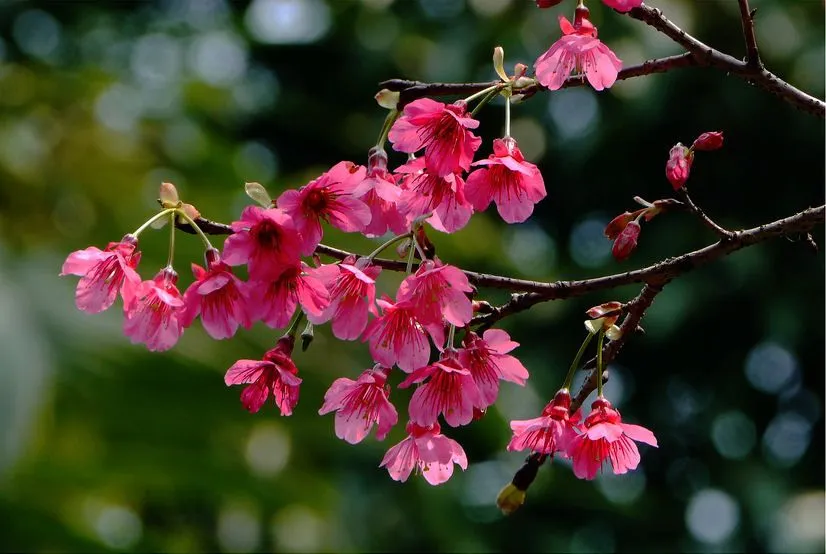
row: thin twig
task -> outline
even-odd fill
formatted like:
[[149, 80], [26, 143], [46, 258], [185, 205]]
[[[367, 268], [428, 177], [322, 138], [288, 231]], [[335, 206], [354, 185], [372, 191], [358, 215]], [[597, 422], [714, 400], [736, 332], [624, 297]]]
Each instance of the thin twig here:
[[689, 195], [687, 190], [683, 187], [676, 191], [682, 196], [683, 201], [690, 211], [695, 215], [708, 227], [724, 240], [729, 240], [734, 236], [733, 232], [727, 230], [711, 220], [699, 206], [695, 204]]
[[747, 50], [746, 60], [746, 64], [753, 69], [762, 71], [763, 67], [759, 54], [756, 38], [754, 24], [754, 18], [756, 10], [750, 9], [748, 0], [738, 0], [741, 15], [743, 31]]

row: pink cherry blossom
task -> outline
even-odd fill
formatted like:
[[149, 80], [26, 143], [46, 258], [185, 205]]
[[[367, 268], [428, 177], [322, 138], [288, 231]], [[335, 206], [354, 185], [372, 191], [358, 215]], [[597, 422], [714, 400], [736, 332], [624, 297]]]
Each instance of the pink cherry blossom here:
[[422, 383], [412, 395], [409, 406], [410, 419], [413, 423], [425, 426], [435, 424], [438, 420], [438, 415], [443, 414], [445, 421], [453, 427], [469, 424], [474, 415], [474, 406], [479, 404], [479, 392], [469, 370], [461, 365], [456, 351], [449, 348], [437, 362], [415, 371], [399, 384], [399, 388], [405, 388], [414, 383]]
[[417, 320], [424, 324], [441, 325], [443, 316], [449, 323], [459, 327], [465, 326], [472, 318], [472, 304], [467, 294], [473, 291], [465, 274], [456, 267], [443, 264], [438, 258], [423, 261], [416, 272], [410, 275], [400, 284], [397, 295], [399, 301], [410, 300], [415, 304]]
[[636, 247], [639, 236], [641, 231], [641, 227], [638, 221], [634, 220], [629, 222], [616, 238], [612, 247], [612, 254], [617, 261], [622, 261], [628, 258]]
[[403, 189], [399, 205], [399, 209], [409, 221], [429, 213], [433, 214], [427, 221], [437, 230], [448, 233], [456, 232], [467, 224], [473, 212], [473, 206], [466, 198], [464, 192], [464, 182], [458, 174], [449, 174], [445, 176], [439, 176], [424, 169], [424, 161], [420, 158], [399, 167], [396, 171], [404, 175]]
[[125, 319], [123, 329], [126, 336], [130, 337], [132, 343], [144, 343], [150, 351], [165, 351], [175, 345], [183, 333], [184, 329], [182, 318], [185, 307], [184, 301], [176, 285], [178, 275], [170, 268], [164, 268], [151, 280], [144, 281], [136, 288], [134, 297], [124, 304]]
[[679, 142], [669, 150], [669, 158], [666, 164], [666, 175], [674, 190], [678, 190], [684, 186], [689, 176], [694, 157], [694, 153]]
[[301, 238], [290, 216], [280, 209], [274, 208], [265, 209], [258, 206], [247, 206], [243, 211], [240, 220], [232, 223], [233, 234], [226, 239], [223, 252], [224, 262], [232, 266], [248, 264], [250, 279], [266, 280], [278, 275], [285, 267], [293, 265], [300, 260]]
[[274, 280], [265, 281], [251, 280], [248, 285], [252, 320], [261, 320], [271, 328], [281, 328], [287, 325], [297, 306], [301, 306], [309, 321], [315, 324], [322, 324], [330, 318], [324, 316], [330, 302], [329, 292], [315, 270], [303, 262], [299, 262], [285, 268]]
[[468, 368], [472, 377], [480, 392], [479, 401], [476, 407], [483, 410], [495, 403], [499, 390], [499, 381], [504, 380], [524, 386], [529, 376], [528, 371], [518, 359], [508, 354], [520, 344], [511, 340], [507, 332], [499, 329], [487, 329], [481, 338], [475, 333], [469, 332], [463, 341], [464, 347], [459, 350], [462, 366]]
[[438, 177], [445, 177], [469, 169], [474, 153], [481, 144], [481, 139], [468, 130], [478, 128], [479, 122], [468, 115], [466, 109], [466, 103], [460, 101], [448, 106], [428, 98], [421, 98], [406, 105], [401, 115], [390, 130], [388, 137], [393, 144], [393, 150], [408, 153], [415, 153], [424, 147], [426, 164], [428, 171]]
[[207, 270], [193, 263], [192, 270], [196, 280], [186, 291], [183, 296], [186, 307], [181, 316], [181, 324], [188, 328], [199, 314], [204, 328], [213, 339], [225, 339], [233, 336], [240, 324], [249, 330], [252, 324], [248, 311], [248, 302], [245, 284], [233, 274], [229, 266], [221, 260], [217, 250], [211, 249], [206, 252]]
[[643, 0], [602, 0], [605, 5], [623, 13], [627, 12], [634, 8], [639, 7], [643, 2]]
[[430, 354], [429, 334], [437, 344], [444, 344], [444, 330], [443, 326], [425, 326], [416, 319], [416, 305], [409, 301], [400, 301], [394, 304], [388, 296], [376, 301], [384, 314], [368, 323], [364, 331], [362, 341], [369, 342], [370, 353], [376, 362], [389, 367], [395, 364], [404, 371], [408, 373], [427, 365]]
[[579, 411], [572, 417], [568, 415], [571, 403], [570, 394], [566, 388], [557, 392], [553, 400], [546, 405], [540, 417], [528, 420], [515, 420], [510, 423], [514, 435], [507, 447], [508, 451], [518, 451], [527, 450], [549, 455], [559, 452], [561, 456], [568, 457], [566, 450], [573, 439], [577, 436], [579, 415]]
[[287, 190], [277, 199], [277, 206], [292, 217], [296, 227], [302, 236], [302, 253], [308, 255], [312, 253], [321, 240], [323, 232], [321, 222], [326, 221], [345, 232], [361, 231], [370, 221], [371, 215], [370, 210], [364, 202], [354, 197], [352, 192], [356, 185], [364, 179], [365, 168], [343, 160], [315, 180], [298, 190]]
[[558, 90], [574, 69], [584, 74], [593, 88], [600, 91], [613, 85], [622, 66], [622, 62], [617, 57], [607, 46], [597, 39], [597, 28], [588, 20], [588, 8], [578, 7], [575, 12], [575, 18], [573, 26], [564, 16], [558, 17], [563, 36], [535, 61], [536, 78], [541, 84], [551, 90]]
[[585, 418], [583, 433], [574, 438], [568, 445], [567, 453], [573, 460], [573, 471], [578, 478], [593, 479], [605, 460], [609, 460], [614, 474], [623, 474], [636, 468], [641, 460], [638, 448], [634, 441], [642, 442], [657, 447], [657, 440], [651, 431], [641, 426], [622, 423], [620, 413], [603, 397], [599, 397], [592, 403], [592, 412]]
[[266, 353], [263, 360], [239, 360], [229, 368], [225, 376], [225, 382], [227, 386], [236, 385], [247, 385], [242, 392], [241, 400], [245, 408], [252, 413], [257, 412], [267, 399], [271, 389], [273, 394], [275, 403], [283, 416], [290, 416], [299, 399], [299, 389], [302, 379], [297, 376], [298, 370], [291, 358], [294, 341], [293, 337], [286, 335], [277, 342], [276, 347]]
[[346, 378], [340, 378], [335, 380], [325, 395], [324, 403], [319, 412], [320, 416], [336, 410], [335, 423], [336, 436], [352, 444], [356, 444], [365, 438], [375, 423], [378, 427], [376, 435], [377, 440], [383, 440], [398, 420], [397, 411], [388, 398], [390, 389], [385, 383], [390, 370], [377, 365], [373, 370], [365, 370], [356, 381]]
[[375, 280], [381, 271], [380, 267], [370, 264], [366, 258], [360, 258], [357, 262], [355, 256], [349, 256], [341, 263], [322, 266], [315, 271], [329, 292], [330, 302], [324, 313], [324, 318], [332, 320], [332, 330], [334, 335], [341, 340], [355, 340], [362, 334], [368, 322], [368, 312], [377, 317], [378, 313], [375, 303]]
[[126, 304], [131, 300], [142, 280], [135, 270], [139, 262], [141, 255], [137, 249], [137, 238], [132, 235], [125, 235], [121, 241], [109, 243], [105, 251], [92, 247], [72, 252], [63, 264], [60, 275], [76, 275], [81, 276], [76, 289], [76, 305], [79, 309], [88, 313], [97, 313], [111, 307], [119, 291]]
[[501, 217], [508, 223], [524, 222], [533, 213], [534, 205], [547, 195], [542, 175], [535, 165], [525, 160], [514, 139], [507, 137], [503, 139], [495, 139], [493, 145], [493, 154], [487, 159], [474, 162], [474, 166], [480, 165], [485, 167], [476, 170], [469, 174], [465, 186], [465, 195], [476, 211], [484, 211], [493, 200]]
[[464, 471], [467, 467], [467, 457], [460, 444], [453, 440], [441, 434], [438, 423], [431, 426], [422, 427], [410, 422], [406, 426], [408, 437], [389, 449], [381, 462], [380, 467], [386, 467], [392, 479], [398, 481], [403, 482], [407, 480], [414, 469], [421, 473], [428, 483], [435, 486], [445, 482], [452, 476], [454, 463], [460, 466]]
[[401, 196], [402, 189], [396, 184], [395, 176], [387, 171], [387, 155], [385, 151], [375, 147], [370, 150], [366, 176], [355, 188], [352, 194], [369, 206], [371, 213], [370, 223], [361, 231], [367, 236], [372, 237], [381, 236], [389, 230], [396, 234], [403, 234], [408, 230], [409, 226], [405, 218], [399, 211], [398, 206]]

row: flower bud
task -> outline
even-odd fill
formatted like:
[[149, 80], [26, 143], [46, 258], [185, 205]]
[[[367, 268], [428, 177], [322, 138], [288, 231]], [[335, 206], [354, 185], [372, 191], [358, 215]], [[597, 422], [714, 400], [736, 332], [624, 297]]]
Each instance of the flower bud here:
[[559, 4], [563, 0], [536, 0], [537, 7], [542, 8], [547, 8], [552, 7]]
[[180, 200], [175, 186], [172, 183], [164, 182], [160, 185], [159, 194], [159, 201], [162, 207], [167, 209], [178, 207]]
[[247, 196], [263, 207], [268, 208], [272, 207], [272, 198], [264, 187], [260, 184], [256, 182], [247, 182], [245, 185], [245, 192]]
[[703, 133], [696, 139], [692, 145], [692, 150], [701, 151], [709, 151], [718, 149], [723, 146], [723, 131], [717, 132], [707, 132]]
[[399, 97], [399, 92], [391, 91], [387, 89], [382, 89], [374, 97], [378, 104], [382, 107], [389, 110], [393, 110], [397, 108]]
[[500, 77], [503, 81], [507, 82], [510, 80], [504, 68], [504, 49], [500, 46], [494, 47], [493, 59], [493, 63], [495, 71]]
[[615, 240], [628, 224], [631, 221], [635, 218], [635, 214], [627, 211], [617, 216], [609, 222], [604, 231], [604, 236], [610, 240]]
[[690, 169], [693, 159], [693, 153], [681, 143], [677, 143], [669, 152], [669, 158], [666, 165], [666, 175], [674, 190], [678, 190], [683, 187], [689, 176]]
[[636, 221], [630, 221], [617, 237], [612, 248], [612, 254], [618, 261], [622, 261], [629, 257], [636, 247], [641, 228], [640, 224]]

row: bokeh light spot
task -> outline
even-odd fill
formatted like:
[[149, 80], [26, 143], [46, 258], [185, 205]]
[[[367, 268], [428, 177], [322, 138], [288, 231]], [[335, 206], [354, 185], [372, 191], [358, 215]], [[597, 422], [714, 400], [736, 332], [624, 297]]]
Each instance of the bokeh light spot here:
[[587, 87], [580, 88], [562, 89], [551, 94], [548, 103], [549, 114], [557, 130], [560, 140], [568, 140], [581, 138], [592, 132], [599, 122], [599, 107], [594, 92]]
[[722, 491], [714, 489], [705, 489], [695, 494], [689, 502], [686, 512], [685, 519], [687, 527], [694, 538], [702, 542], [710, 544], [718, 544], [728, 539], [738, 526], [740, 517], [739, 508], [731, 496]]
[[796, 464], [805, 453], [808, 448], [810, 441], [811, 426], [808, 420], [800, 414], [793, 412], [786, 412], [778, 415], [771, 421], [763, 436], [763, 445], [764, 453], [769, 460], [781, 467], [790, 467]]
[[732, 459], [741, 459], [747, 456], [754, 446], [756, 441], [755, 423], [740, 411], [729, 411], [717, 416], [712, 424], [711, 437], [716, 449], [722, 456]]
[[325, 35], [331, 24], [329, 8], [322, 0], [254, 0], [245, 13], [245, 23], [252, 36], [260, 42], [271, 44], [307, 44], [317, 41]]
[[596, 268], [605, 264], [610, 258], [612, 245], [611, 241], [607, 240], [604, 235], [604, 229], [608, 221], [604, 218], [591, 215], [583, 219], [574, 226], [570, 234], [569, 249], [571, 258], [579, 265], [586, 268]]
[[285, 432], [281, 426], [274, 423], [263, 423], [254, 427], [249, 436], [246, 447], [246, 460], [252, 472], [262, 477], [270, 477], [280, 472], [288, 462], [291, 450], [291, 443], [289, 435]]
[[753, 387], [763, 392], [775, 394], [781, 392], [786, 385], [794, 378], [797, 371], [797, 361], [793, 354], [778, 344], [770, 341], [758, 344], [749, 353], [746, 359], [745, 366], [746, 377]]

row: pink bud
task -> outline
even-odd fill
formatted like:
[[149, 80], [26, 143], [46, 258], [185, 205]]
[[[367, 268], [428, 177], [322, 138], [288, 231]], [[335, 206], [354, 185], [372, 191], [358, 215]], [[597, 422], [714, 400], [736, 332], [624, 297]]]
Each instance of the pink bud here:
[[689, 177], [690, 168], [693, 160], [693, 154], [682, 143], [678, 143], [669, 151], [669, 158], [666, 165], [666, 175], [675, 190], [682, 188]]
[[612, 251], [613, 256], [619, 261], [626, 260], [636, 247], [638, 239], [641, 229], [640, 224], [636, 221], [630, 221], [616, 239], [613, 246]]
[[635, 216], [635, 214], [627, 211], [617, 216], [609, 222], [604, 231], [604, 235], [610, 240], [615, 240], [628, 224]]
[[723, 146], [723, 131], [717, 132], [706, 132], [701, 134], [694, 142], [692, 146], [692, 150], [703, 151], [709, 151], [718, 149]]
[[559, 4], [563, 0], [536, 0], [537, 7], [542, 8], [548, 8]]

